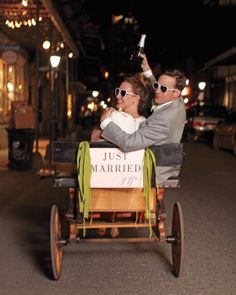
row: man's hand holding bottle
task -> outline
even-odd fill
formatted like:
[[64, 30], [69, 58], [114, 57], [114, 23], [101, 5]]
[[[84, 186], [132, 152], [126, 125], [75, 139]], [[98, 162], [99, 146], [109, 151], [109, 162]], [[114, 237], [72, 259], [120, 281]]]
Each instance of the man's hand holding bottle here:
[[142, 59], [141, 67], [143, 72], [145, 72], [149, 70], [151, 70], [151, 69], [150, 67], [146, 56], [145, 53], [141, 53], [143, 54], [140, 54], [140, 56]]

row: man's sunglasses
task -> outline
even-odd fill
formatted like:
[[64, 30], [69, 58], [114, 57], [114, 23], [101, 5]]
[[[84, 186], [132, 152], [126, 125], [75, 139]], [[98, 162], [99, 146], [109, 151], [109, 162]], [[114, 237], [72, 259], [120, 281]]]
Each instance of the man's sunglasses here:
[[169, 91], [177, 90], [178, 89], [170, 88], [166, 87], [168, 86], [162, 85], [159, 83], [155, 81], [153, 83], [152, 81], [152, 86], [154, 90], [160, 89], [162, 93], [166, 93], [164, 92]]
[[124, 89], [116, 88], [115, 89], [115, 94], [117, 97], [120, 93], [121, 97], [125, 97], [126, 95], [130, 95], [135, 96], [135, 94], [128, 91]]

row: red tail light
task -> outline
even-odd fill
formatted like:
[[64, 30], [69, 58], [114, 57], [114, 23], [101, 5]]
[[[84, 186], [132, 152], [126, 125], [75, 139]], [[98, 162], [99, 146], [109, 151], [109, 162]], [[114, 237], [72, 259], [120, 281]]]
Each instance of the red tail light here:
[[206, 125], [206, 124], [207, 123], [203, 122], [194, 121], [193, 124], [194, 127], [200, 126], [199, 127], [201, 126], [202, 127]]

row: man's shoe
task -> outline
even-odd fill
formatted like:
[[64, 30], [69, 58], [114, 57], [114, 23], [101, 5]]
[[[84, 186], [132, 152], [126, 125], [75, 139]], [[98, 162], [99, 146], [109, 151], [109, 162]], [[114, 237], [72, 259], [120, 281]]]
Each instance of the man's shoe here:
[[114, 238], [118, 236], [119, 234], [119, 229], [117, 228], [111, 228], [110, 234], [112, 238]]
[[104, 236], [106, 231], [106, 228], [99, 228], [98, 233], [100, 237]]

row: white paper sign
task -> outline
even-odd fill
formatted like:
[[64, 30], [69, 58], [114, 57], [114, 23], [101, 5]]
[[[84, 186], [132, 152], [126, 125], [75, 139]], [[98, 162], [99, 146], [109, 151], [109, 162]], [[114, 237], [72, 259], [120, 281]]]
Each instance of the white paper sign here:
[[92, 167], [91, 188], [138, 188], [143, 187], [143, 164], [144, 150], [140, 150], [132, 152], [125, 153], [116, 148], [90, 148], [90, 151]]

